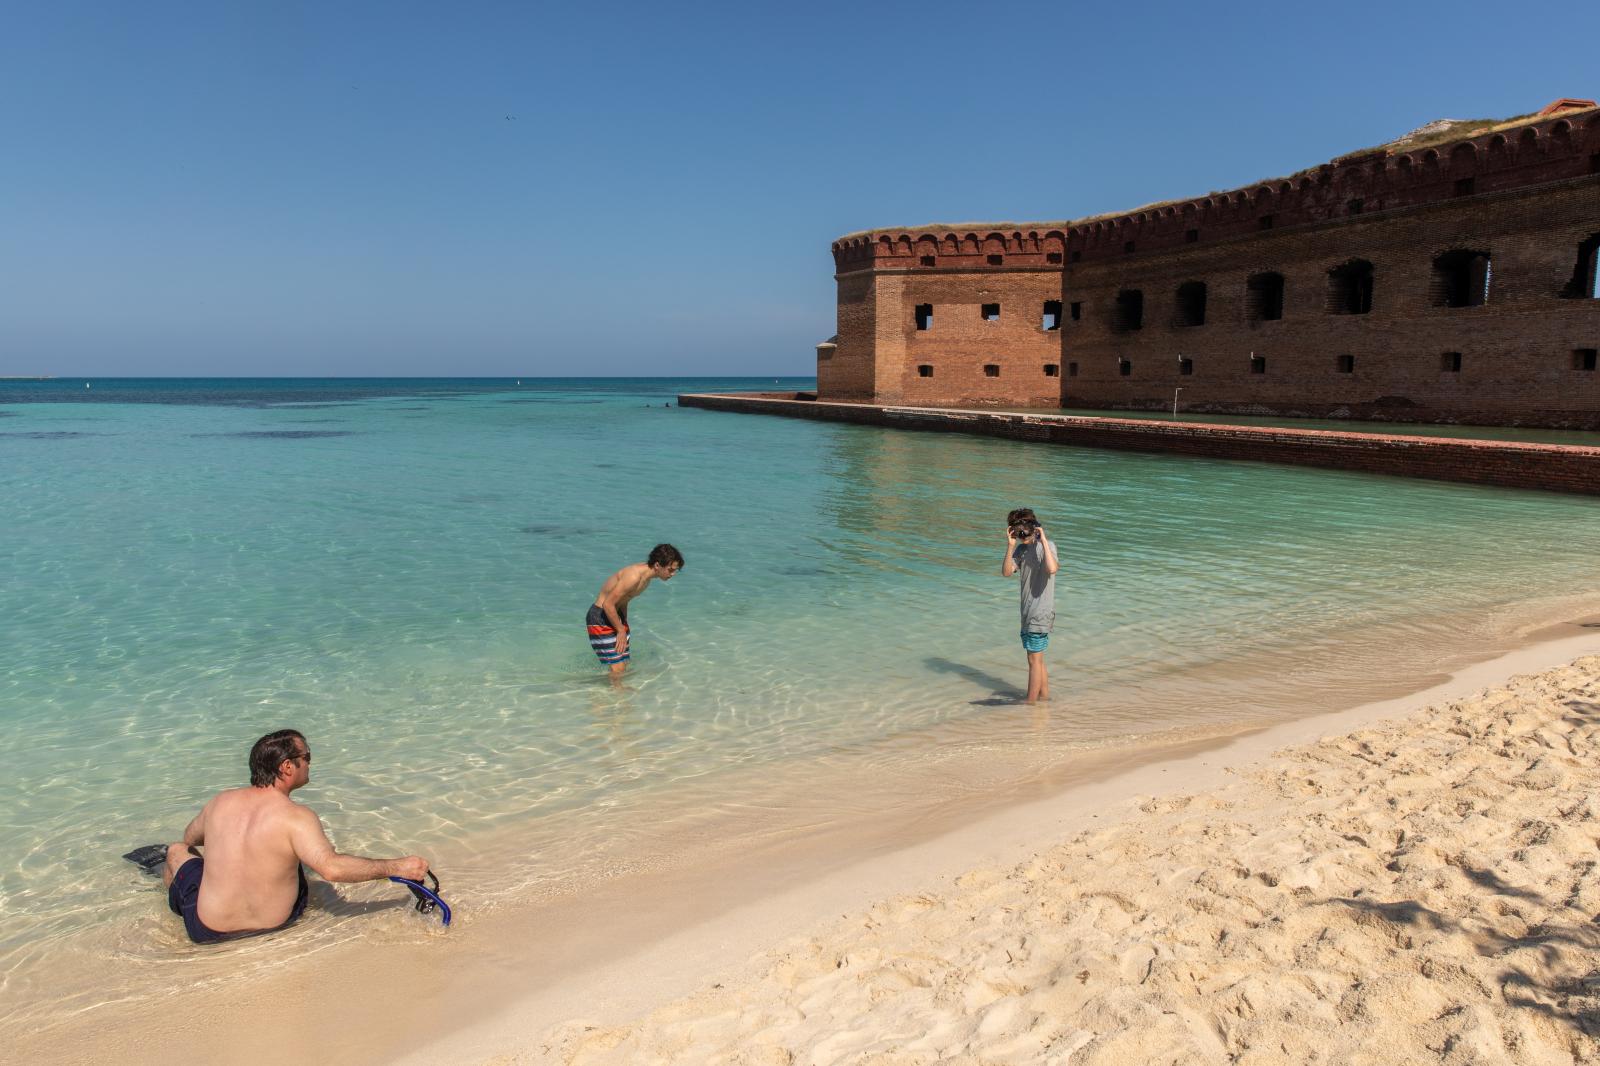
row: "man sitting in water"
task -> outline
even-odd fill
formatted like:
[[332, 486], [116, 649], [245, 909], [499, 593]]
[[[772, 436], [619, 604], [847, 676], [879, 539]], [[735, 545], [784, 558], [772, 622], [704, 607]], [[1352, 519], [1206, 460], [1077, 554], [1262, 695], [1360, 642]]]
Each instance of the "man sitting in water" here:
[[586, 625], [590, 644], [602, 664], [608, 666], [612, 680], [619, 679], [630, 657], [627, 609], [631, 600], [641, 593], [652, 579], [668, 580], [683, 567], [684, 561], [680, 552], [671, 544], [659, 544], [652, 549], [646, 562], [627, 565], [609, 577], [586, 614]]
[[[172, 911], [181, 916], [191, 941], [203, 943], [285, 927], [301, 917], [309, 892], [302, 863], [330, 882], [353, 883], [397, 876], [419, 881], [428, 872], [428, 863], [419, 856], [380, 860], [344, 855], [333, 849], [315, 812], [290, 799], [290, 793], [308, 782], [311, 754], [302, 733], [287, 728], [259, 738], [249, 754], [250, 787], [225, 790], [211, 799], [185, 829], [183, 840], [167, 846], [163, 877]], [[203, 859], [192, 849], [203, 844], [207, 852]]]

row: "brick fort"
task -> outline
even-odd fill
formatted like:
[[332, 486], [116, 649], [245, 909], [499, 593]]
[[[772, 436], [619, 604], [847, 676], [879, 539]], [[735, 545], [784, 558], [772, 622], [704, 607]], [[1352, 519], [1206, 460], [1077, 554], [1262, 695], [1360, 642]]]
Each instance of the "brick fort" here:
[[1281, 416], [1600, 429], [1600, 306], [1596, 286], [1600, 228], [1600, 110], [1592, 100], [1564, 99], [1517, 119], [1432, 122], [1396, 141], [1242, 188], [1071, 221], [942, 225], [858, 232], [836, 240], [837, 335], [817, 349], [818, 399], [904, 405], [1168, 410]]

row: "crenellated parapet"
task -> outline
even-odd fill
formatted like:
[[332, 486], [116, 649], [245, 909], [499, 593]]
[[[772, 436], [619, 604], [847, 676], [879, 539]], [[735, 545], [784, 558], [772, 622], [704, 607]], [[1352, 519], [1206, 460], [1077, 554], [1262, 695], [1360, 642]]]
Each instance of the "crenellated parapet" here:
[[1129, 212], [1069, 221], [882, 229], [847, 235], [831, 245], [837, 272], [926, 269], [972, 271], [1053, 270], [1075, 263], [1160, 251], [1298, 226], [1314, 225], [1600, 174], [1600, 109], [1591, 101], [1562, 100], [1535, 115], [1486, 126], [1423, 131], [1381, 148], [1350, 154], [1292, 175], [1202, 197], [1164, 202]]

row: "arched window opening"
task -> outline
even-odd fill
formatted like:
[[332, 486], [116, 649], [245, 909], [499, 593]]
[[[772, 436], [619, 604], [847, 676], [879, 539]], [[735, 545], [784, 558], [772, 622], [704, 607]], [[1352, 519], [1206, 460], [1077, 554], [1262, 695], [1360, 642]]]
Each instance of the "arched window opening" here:
[[1595, 233], [1579, 244], [1573, 276], [1561, 294], [1564, 298], [1589, 299], [1600, 299], [1600, 233]]
[[1457, 308], [1481, 306], [1487, 302], [1492, 278], [1489, 253], [1485, 252], [1459, 249], [1443, 253], [1434, 260], [1430, 294], [1434, 306]]
[[1206, 283], [1199, 281], [1187, 281], [1177, 288], [1174, 324], [1180, 327], [1195, 327], [1204, 325], [1206, 318], [1207, 288]]
[[1280, 272], [1261, 272], [1247, 278], [1246, 305], [1246, 321], [1274, 321], [1283, 318], [1285, 278]]
[[1371, 313], [1373, 301], [1374, 285], [1373, 266], [1368, 260], [1354, 259], [1329, 270], [1329, 285], [1327, 309], [1329, 313], [1355, 315]]
[[1144, 303], [1142, 290], [1136, 289], [1120, 290], [1116, 298], [1113, 322], [1113, 329], [1120, 332], [1136, 331], [1142, 328]]

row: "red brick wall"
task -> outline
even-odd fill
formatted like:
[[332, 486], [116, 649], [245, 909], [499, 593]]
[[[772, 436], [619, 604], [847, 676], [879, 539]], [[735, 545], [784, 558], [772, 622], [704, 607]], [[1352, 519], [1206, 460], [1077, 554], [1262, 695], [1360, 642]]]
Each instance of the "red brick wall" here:
[[[1064, 406], [1170, 410], [1175, 388], [1182, 387], [1180, 410], [1600, 428], [1600, 373], [1573, 369], [1573, 350], [1600, 347], [1600, 300], [1562, 298], [1583, 240], [1600, 230], [1599, 176], [1524, 191], [1478, 196], [1317, 226], [1192, 245], [1184, 250], [1082, 263], [1068, 268], [1064, 300], [1082, 302], [1082, 320], [1067, 323], [1063, 361], [1078, 364], [1078, 375], [1062, 379]], [[1433, 257], [1452, 248], [1488, 251], [1493, 274], [1485, 305], [1456, 308], [1434, 306]], [[1373, 264], [1372, 311], [1364, 315], [1328, 314], [1329, 268], [1354, 256]], [[1282, 320], [1246, 321], [1246, 279], [1257, 271], [1276, 271], [1285, 277]], [[1177, 287], [1193, 279], [1207, 285], [1206, 322], [1201, 326], [1174, 325]], [[1144, 326], [1135, 332], [1117, 332], [1112, 321], [1117, 292], [1136, 287], [1144, 291]], [[1461, 353], [1460, 372], [1442, 370], [1445, 352]], [[1251, 353], [1265, 359], [1265, 373], [1250, 373]], [[1353, 356], [1354, 372], [1340, 373], [1339, 356]], [[1179, 355], [1192, 359], [1192, 375], [1179, 374]], [[1132, 366], [1126, 377], [1118, 369], [1123, 359]]]
[[[1573, 369], [1573, 351], [1600, 347], [1600, 301], [1563, 298], [1583, 240], [1600, 232], [1600, 111], [1590, 108], [1412, 151], [1381, 150], [1349, 156], [1281, 180], [1097, 220], [928, 231], [877, 231], [842, 239], [833, 246], [840, 292], [837, 366], [818, 370], [821, 397], [889, 402], [1168, 408], [1178, 387], [1186, 410], [1600, 428], [1600, 373]], [[1489, 252], [1494, 276], [1488, 305], [1467, 309], [1434, 306], [1433, 257], [1458, 247]], [[1357, 256], [1374, 264], [1375, 295], [1370, 315], [1327, 313], [1328, 269]], [[1245, 280], [1268, 269], [1286, 276], [1283, 320], [1246, 321]], [[1176, 287], [1190, 280], [1207, 284], [1206, 324], [1175, 325]], [[1144, 327], [1124, 334], [1112, 329], [1112, 303], [1125, 287], [1145, 294]], [[1045, 299], [1060, 299], [1069, 313], [1059, 334], [1038, 329], [1038, 313]], [[916, 303], [934, 304], [934, 329], [917, 333], [911, 320]], [[1003, 304], [1000, 323], [983, 323], [976, 310], [985, 301]], [[1462, 353], [1460, 373], [1440, 369], [1445, 352]], [[1250, 374], [1251, 352], [1265, 359], [1265, 374]], [[1193, 360], [1193, 375], [1179, 375], [1179, 355]], [[1002, 367], [998, 379], [982, 375], [986, 362]], [[1353, 373], [1339, 373], [1340, 356], [1353, 358]], [[1060, 365], [1060, 378], [1043, 378], [1048, 362]], [[917, 377], [918, 365], [933, 365], [933, 378]], [[1070, 320], [1071, 304], [1082, 304], [1082, 320]], [[1012, 303], [1027, 312], [1012, 320]]]

